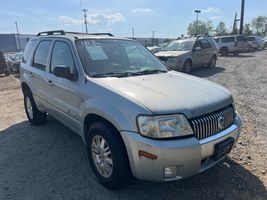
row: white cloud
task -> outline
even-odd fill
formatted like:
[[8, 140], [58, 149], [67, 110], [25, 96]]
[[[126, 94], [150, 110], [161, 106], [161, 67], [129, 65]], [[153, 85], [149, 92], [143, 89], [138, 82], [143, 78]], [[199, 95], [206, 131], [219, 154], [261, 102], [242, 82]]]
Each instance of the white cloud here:
[[213, 16], [208, 19], [213, 20], [220, 20], [224, 18], [221, 16]]
[[217, 8], [209, 7], [206, 9], [202, 9], [200, 10], [204, 13], [216, 13], [221, 11]]
[[59, 15], [58, 20], [62, 22], [66, 25], [79, 25], [83, 22], [80, 20], [79, 20], [69, 17], [65, 16], [60, 16]]
[[153, 10], [149, 8], [136, 8], [132, 10], [131, 9], [131, 13], [135, 14], [148, 15], [153, 13]]
[[[95, 25], [105, 25], [114, 23], [118, 22], [122, 22], [126, 20], [125, 19], [123, 15], [119, 13], [108, 14], [98, 13], [94, 13], [92, 14], [88, 14], [87, 16], [87, 20], [88, 24]], [[58, 20], [64, 23], [64, 25], [79, 25], [83, 23], [84, 22], [79, 19], [75, 19], [70, 17], [64, 16], [60, 16], [59, 15]]]

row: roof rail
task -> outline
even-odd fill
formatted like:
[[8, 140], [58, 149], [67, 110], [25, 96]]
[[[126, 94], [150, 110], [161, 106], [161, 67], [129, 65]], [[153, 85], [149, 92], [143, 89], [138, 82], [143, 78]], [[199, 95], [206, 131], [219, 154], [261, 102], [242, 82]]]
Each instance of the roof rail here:
[[90, 33], [74, 32], [66, 32], [63, 30], [52, 30], [54, 31], [50, 31], [40, 32], [36, 35], [38, 36], [47, 35], [64, 35], [68, 34], [79, 35], [101, 35], [114, 36], [113, 34], [109, 33]]
[[65, 34], [64, 30], [52, 30], [54, 31], [50, 31], [40, 32], [36, 35], [38, 36], [45, 35], [65, 35]]
[[74, 34], [87, 35], [101, 35], [114, 36], [113, 34], [109, 33], [89, 33], [75, 32], [66, 32], [64, 33], [70, 34]]

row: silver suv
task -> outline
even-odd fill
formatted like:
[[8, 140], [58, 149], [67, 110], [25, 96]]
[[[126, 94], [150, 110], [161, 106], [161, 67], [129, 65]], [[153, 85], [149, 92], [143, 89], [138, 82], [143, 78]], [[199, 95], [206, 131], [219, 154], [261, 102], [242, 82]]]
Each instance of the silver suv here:
[[247, 41], [245, 37], [241, 35], [229, 35], [227, 36], [219, 36], [214, 38], [218, 45], [219, 49], [219, 53], [223, 56], [228, 56], [229, 54], [238, 55], [243, 52], [245, 52], [249, 50], [249, 46]]
[[218, 47], [216, 43], [212, 37], [201, 37], [198, 37], [183, 39], [176, 40], [169, 43], [165, 46], [158, 52], [154, 54], [165, 64], [165, 65], [171, 69], [178, 71], [181, 71], [186, 73], [190, 73], [193, 68], [202, 67], [206, 65], [211, 68], [215, 68], [218, 55]]
[[235, 110], [232, 95], [228, 90], [211, 82], [185, 74], [169, 70], [147, 49], [133, 40], [117, 38], [109, 34], [85, 34], [69, 33], [62, 31], [51, 31], [40, 33], [29, 40], [24, 52], [21, 67], [21, 84], [24, 97], [25, 111], [31, 124], [38, 125], [45, 123], [48, 115], [52, 116], [81, 136], [86, 146], [90, 165], [97, 179], [105, 186], [112, 189], [121, 187], [131, 180], [132, 175], [139, 179], [153, 181], [174, 181], [197, 174], [209, 168], [225, 157], [230, 151], [240, 135], [241, 125], [240, 116]]

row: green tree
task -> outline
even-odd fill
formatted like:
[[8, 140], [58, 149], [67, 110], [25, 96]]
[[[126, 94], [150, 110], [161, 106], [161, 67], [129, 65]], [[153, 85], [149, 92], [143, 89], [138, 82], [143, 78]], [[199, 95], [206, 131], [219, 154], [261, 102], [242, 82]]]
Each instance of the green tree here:
[[213, 29], [213, 26], [211, 21], [204, 22], [204, 21], [199, 20], [198, 23], [195, 21], [193, 21], [193, 22], [189, 24], [188, 29], [187, 27], [188, 35], [200, 34], [198, 35], [210, 34]]
[[248, 36], [253, 34], [253, 29], [252, 31], [251, 24], [250, 23], [246, 23], [244, 27], [244, 35]]
[[226, 26], [227, 25], [223, 22], [220, 22], [216, 29], [216, 34], [220, 36], [221, 35], [226, 35], [228, 32]]
[[252, 26], [256, 33], [259, 34], [264, 34], [265, 32], [265, 24], [267, 24], [267, 16], [259, 16], [255, 18], [252, 21]]

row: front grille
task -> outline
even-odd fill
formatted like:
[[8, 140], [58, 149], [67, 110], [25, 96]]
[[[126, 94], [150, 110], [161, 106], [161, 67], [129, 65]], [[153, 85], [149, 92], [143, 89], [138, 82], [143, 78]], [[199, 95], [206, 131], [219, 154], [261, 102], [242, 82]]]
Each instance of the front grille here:
[[192, 128], [194, 132], [196, 138], [200, 140], [214, 135], [226, 129], [233, 124], [234, 120], [234, 110], [232, 106], [229, 106], [222, 109], [212, 113], [199, 117], [191, 119], [190, 122]]
[[165, 62], [167, 62], [168, 58], [168, 57], [159, 56], [158, 58], [162, 61]]

